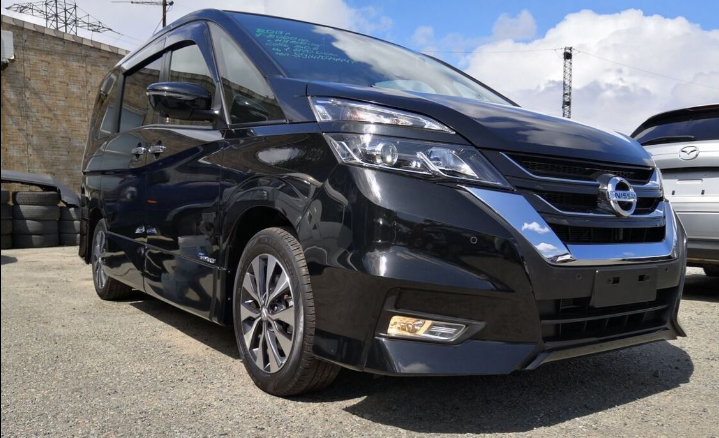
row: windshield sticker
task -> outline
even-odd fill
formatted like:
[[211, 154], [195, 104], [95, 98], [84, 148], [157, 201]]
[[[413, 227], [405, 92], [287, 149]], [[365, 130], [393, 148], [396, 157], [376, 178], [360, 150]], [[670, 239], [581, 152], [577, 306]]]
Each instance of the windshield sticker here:
[[281, 57], [288, 57], [350, 64], [354, 63], [353, 61], [342, 54], [324, 51], [322, 46], [318, 43], [312, 42], [308, 39], [294, 36], [288, 31], [259, 28], [255, 29], [255, 37], [269, 50], [276, 56]]

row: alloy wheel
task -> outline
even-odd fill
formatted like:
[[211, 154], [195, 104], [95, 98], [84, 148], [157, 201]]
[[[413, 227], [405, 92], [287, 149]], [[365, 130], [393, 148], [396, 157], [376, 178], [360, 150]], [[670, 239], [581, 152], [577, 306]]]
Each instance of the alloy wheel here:
[[280, 261], [270, 254], [262, 254], [255, 257], [245, 273], [241, 286], [239, 307], [243, 340], [252, 359], [261, 370], [268, 373], [275, 373], [283, 367], [291, 353], [295, 331], [295, 300], [289, 275]]
[[106, 271], [105, 272], [104, 260], [106, 253], [106, 236], [104, 230], [99, 230], [96, 235], [94, 244], [92, 257], [93, 275], [93, 279], [98, 290], [102, 290], [107, 282], [108, 277]]

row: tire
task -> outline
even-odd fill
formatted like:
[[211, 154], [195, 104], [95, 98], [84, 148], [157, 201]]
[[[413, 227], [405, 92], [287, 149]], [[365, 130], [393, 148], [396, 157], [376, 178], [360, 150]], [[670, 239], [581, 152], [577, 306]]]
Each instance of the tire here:
[[0, 249], [8, 249], [12, 248], [12, 243], [13, 243], [11, 235], [3, 235], [0, 237], [1, 241]]
[[4, 189], [1, 190], [0, 204], [7, 204], [9, 201], [9, 191]]
[[1, 213], [1, 219], [12, 219], [13, 217], [13, 213], [12, 206], [3, 204], [4, 205], [0, 205]]
[[[265, 392], [278, 396], [289, 396], [319, 390], [331, 384], [339, 371], [339, 366], [321, 360], [312, 354], [315, 326], [314, 302], [309, 274], [301, 245], [286, 228], [269, 228], [259, 232], [248, 243], [239, 262], [233, 290], [233, 315], [236, 339], [243, 363], [254, 383]], [[268, 292], [271, 298], [267, 306], [259, 305], [260, 296], [250, 294], [245, 286], [252, 287], [254, 275], [265, 275], [266, 267], [272, 265], [271, 256], [277, 263], [269, 284], [278, 287], [279, 276], [284, 273], [289, 279], [288, 286], [277, 290], [283, 293], [272, 298], [276, 291]], [[272, 352], [266, 349], [265, 332], [271, 334], [266, 337], [274, 340], [274, 364], [269, 358]], [[245, 337], [249, 333], [251, 351], [246, 344]], [[294, 309], [290, 314], [285, 313], [288, 309]], [[286, 317], [279, 317], [284, 312]], [[287, 354], [285, 348], [291, 350]], [[284, 352], [284, 360], [280, 356]]]
[[[104, 268], [102, 262], [102, 258], [106, 249], [106, 237], [107, 231], [105, 219], [101, 219], [97, 224], [93, 235], [91, 252], [91, 262], [93, 277], [93, 282], [97, 295], [103, 300], [112, 301], [121, 300], [131, 296], [133, 292], [132, 288], [104, 274]], [[101, 248], [99, 252], [95, 252], [95, 248], [99, 243]], [[102, 272], [104, 276], [100, 275]]]
[[11, 220], [3, 219], [1, 222], [1, 235], [8, 235], [12, 233], [13, 225]]
[[57, 206], [60, 200], [58, 192], [27, 191], [18, 191], [13, 193], [13, 203], [17, 205], [53, 206]]
[[55, 206], [46, 206], [24, 205], [12, 205], [12, 211], [13, 219], [36, 220], [57, 220], [60, 214], [59, 207]]
[[82, 218], [80, 216], [81, 212], [79, 207], [60, 207], [60, 221], [78, 221]]
[[710, 277], [719, 277], [719, 266], [704, 266], [703, 269], [706, 275]]
[[57, 232], [52, 234], [43, 234], [31, 235], [13, 234], [13, 246], [16, 248], [41, 248], [59, 246], [59, 238]]
[[64, 234], [76, 234], [80, 232], [80, 221], [65, 221], [61, 220], [58, 222], [59, 226], [59, 233]]
[[79, 246], [80, 241], [80, 237], [79, 234], [64, 234], [60, 233], [59, 236], [60, 245], [63, 246]]
[[17, 235], [28, 235], [57, 234], [58, 232], [58, 222], [53, 220], [49, 221], [23, 220], [18, 220], [16, 219], [12, 221], [13, 233]]

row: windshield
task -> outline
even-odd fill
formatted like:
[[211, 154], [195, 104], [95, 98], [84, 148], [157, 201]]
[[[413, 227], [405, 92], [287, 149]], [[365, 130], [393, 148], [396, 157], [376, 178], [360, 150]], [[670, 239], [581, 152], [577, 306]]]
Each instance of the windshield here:
[[504, 98], [449, 67], [431, 58], [383, 41], [350, 32], [317, 25], [278, 18], [234, 13], [233, 17], [256, 39], [291, 78], [349, 84], [406, 91], [418, 93], [454, 96], [501, 104], [512, 104]]
[[684, 116], [667, 120], [660, 121], [655, 125], [646, 127], [641, 131], [632, 135], [639, 143], [648, 145], [654, 144], [689, 141], [719, 140], [719, 112], [714, 111], [700, 114]]

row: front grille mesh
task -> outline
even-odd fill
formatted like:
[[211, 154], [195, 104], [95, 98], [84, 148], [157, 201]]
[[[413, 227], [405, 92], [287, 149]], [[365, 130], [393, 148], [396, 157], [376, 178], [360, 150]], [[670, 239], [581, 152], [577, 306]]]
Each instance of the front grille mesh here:
[[572, 160], [554, 158], [513, 154], [511, 158], [523, 167], [527, 171], [538, 176], [589, 181], [594, 181], [597, 175], [602, 174], [611, 174], [622, 177], [634, 184], [646, 184], [652, 176], [653, 169], [649, 167], [622, 166], [596, 163], [589, 163]]
[[657, 299], [650, 302], [602, 308], [594, 308], [590, 306], [590, 298], [582, 298], [538, 301], [538, 306], [547, 310], [540, 315], [543, 340], [549, 343], [553, 342], [578, 340], [604, 337], [661, 327], [667, 323], [670, 316], [672, 299], [676, 296], [676, 288], [657, 290]]
[[619, 228], [588, 227], [565, 225], [550, 223], [549, 225], [555, 233], [564, 243], [571, 244], [607, 244], [630, 243], [646, 243], [659, 242], [663, 240], [665, 236], [665, 227]]

